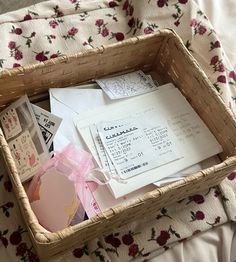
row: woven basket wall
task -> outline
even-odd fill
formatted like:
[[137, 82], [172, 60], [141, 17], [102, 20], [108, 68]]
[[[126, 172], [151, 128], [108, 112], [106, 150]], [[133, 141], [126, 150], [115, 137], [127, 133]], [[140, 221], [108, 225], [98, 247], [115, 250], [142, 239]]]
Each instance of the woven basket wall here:
[[175, 33], [169, 30], [162, 30], [152, 35], [136, 37], [123, 42], [94, 49], [74, 55], [57, 58], [38, 64], [22, 68], [17, 68], [0, 73], [0, 105], [2, 109], [7, 105], [26, 93], [31, 98], [46, 93], [48, 88], [59, 87], [64, 87], [90, 81], [106, 75], [119, 74], [139, 69], [149, 73], [162, 84], [172, 82], [178, 87], [215, 136], [225, 151], [221, 155], [222, 163], [187, 177], [183, 180], [160, 188], [148, 193], [129, 203], [115, 207], [77, 225], [52, 234], [40, 226], [31, 208], [25, 191], [21, 183], [10, 150], [0, 129], [0, 143], [15, 193], [33, 243], [40, 257], [45, 259], [74, 246], [78, 245], [136, 219], [151, 215], [162, 207], [173, 203], [187, 196], [217, 184], [228, 174], [236, 168], [236, 157], [233, 156], [236, 145], [236, 124], [231, 114], [226, 108], [219, 95], [215, 90], [204, 73]]

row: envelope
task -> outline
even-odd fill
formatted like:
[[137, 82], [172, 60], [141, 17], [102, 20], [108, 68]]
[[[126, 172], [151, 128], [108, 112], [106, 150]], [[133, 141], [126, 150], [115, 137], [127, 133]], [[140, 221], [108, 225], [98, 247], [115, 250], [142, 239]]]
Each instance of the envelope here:
[[63, 119], [60, 127], [54, 139], [54, 151], [60, 151], [70, 142], [78, 146], [86, 147], [82, 139], [79, 135], [76, 129], [74, 124], [73, 119], [81, 113], [95, 108], [106, 104], [113, 103], [109, 99], [104, 93], [101, 89], [94, 89], [94, 87], [97, 87], [97, 84], [89, 84], [91, 85], [82, 86], [88, 89], [81, 88], [79, 89], [75, 87], [73, 88], [54, 88], [49, 90], [51, 111], [54, 114]]

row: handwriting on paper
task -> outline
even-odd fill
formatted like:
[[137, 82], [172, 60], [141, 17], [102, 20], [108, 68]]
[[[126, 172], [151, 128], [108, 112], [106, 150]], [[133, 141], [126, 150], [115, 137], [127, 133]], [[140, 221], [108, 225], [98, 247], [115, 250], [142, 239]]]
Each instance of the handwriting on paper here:
[[109, 78], [100, 79], [96, 80], [96, 81], [106, 94], [112, 99], [118, 99], [130, 97], [150, 92], [158, 89], [157, 85], [155, 85], [151, 77], [145, 74], [140, 70], [134, 72], [122, 75]]

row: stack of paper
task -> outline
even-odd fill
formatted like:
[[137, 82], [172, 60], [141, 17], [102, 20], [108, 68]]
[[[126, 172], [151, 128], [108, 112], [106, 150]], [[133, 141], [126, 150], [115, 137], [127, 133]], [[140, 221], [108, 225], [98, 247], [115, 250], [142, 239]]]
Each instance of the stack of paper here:
[[[79, 132], [98, 163], [100, 162], [98, 153], [90, 128], [94, 125], [98, 128], [108, 121], [113, 121], [112, 125], [120, 126], [120, 121], [128, 119], [133, 123], [138, 120], [135, 127], [139, 126], [138, 130], [142, 129], [142, 133], [137, 134], [136, 137], [141, 137], [143, 149], [142, 153], [150, 156], [151, 152], [147, 152], [147, 147], [151, 148], [150, 142], [153, 148], [159, 149], [160, 145], [170, 144], [169, 151], [164, 151], [164, 156], [161, 152], [156, 152], [160, 161], [153, 154], [153, 159], [149, 158], [152, 163], [149, 168], [140, 173], [131, 173], [127, 176], [121, 174], [122, 170], [127, 170], [129, 166], [121, 165], [121, 161], [124, 165], [125, 158], [125, 154], [119, 156], [120, 163], [117, 167], [117, 159], [115, 160], [114, 154], [117, 154], [117, 147], [123, 143], [123, 146], [129, 146], [129, 141], [123, 132], [123, 140], [118, 143], [110, 132], [112, 142], [109, 149], [108, 145], [105, 140], [106, 135], [100, 131], [100, 137], [107, 154], [112, 161], [118, 174], [126, 180], [127, 184], [122, 184], [115, 180], [113, 180], [109, 183], [109, 187], [115, 198], [118, 198], [156, 181], [174, 174], [222, 151], [221, 147], [215, 138], [178, 89], [171, 84], [169, 84], [151, 93], [121, 101], [86, 112], [77, 117], [76, 124]], [[130, 151], [132, 154], [127, 164], [130, 164], [130, 159], [140, 152], [136, 151], [138, 145], [132, 144]], [[143, 133], [149, 138], [149, 144], [144, 138]], [[160, 137], [160, 133], [164, 131], [164, 137]], [[135, 134], [133, 129], [132, 134], [134, 140]], [[114, 153], [112, 156], [112, 148], [115, 148]], [[121, 126], [118, 133], [123, 131]], [[167, 129], [167, 142], [165, 139]]]

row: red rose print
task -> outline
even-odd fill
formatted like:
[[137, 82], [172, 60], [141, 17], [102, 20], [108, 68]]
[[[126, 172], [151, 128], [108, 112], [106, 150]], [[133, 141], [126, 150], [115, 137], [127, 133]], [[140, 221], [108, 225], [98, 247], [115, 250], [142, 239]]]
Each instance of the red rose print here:
[[21, 233], [18, 231], [13, 232], [10, 236], [10, 243], [13, 245], [18, 245], [22, 240]]
[[70, 0], [71, 3], [76, 3], [78, 1], [76, 0]]
[[154, 32], [154, 30], [152, 28], [148, 26], [148, 27], [145, 28], [144, 31], [145, 34], [149, 34]]
[[36, 32], [32, 32], [31, 35], [31, 37], [34, 37], [36, 34]]
[[123, 236], [122, 239], [123, 243], [126, 245], [131, 245], [134, 241], [134, 240], [131, 234], [127, 234]]
[[210, 65], [214, 65], [218, 62], [219, 58], [217, 55], [211, 58], [211, 60]]
[[11, 40], [8, 44], [8, 48], [12, 50], [13, 49], [16, 47], [16, 42], [12, 41]]
[[134, 257], [136, 256], [139, 251], [139, 248], [137, 244], [133, 244], [129, 247], [129, 251], [128, 255]]
[[129, 10], [128, 15], [131, 16], [132, 16], [134, 11], [134, 7], [130, 5], [129, 8]]
[[220, 216], [217, 216], [215, 220], [215, 224], [220, 222], [220, 218], [221, 220]]
[[14, 31], [15, 34], [20, 35], [22, 34], [22, 29], [20, 28], [16, 28]]
[[133, 27], [135, 23], [135, 21], [133, 17], [128, 21], [128, 26], [131, 27]]
[[37, 54], [35, 58], [36, 60], [42, 62], [48, 60], [47, 56], [45, 56], [44, 52], [41, 52]]
[[196, 219], [199, 220], [203, 220], [205, 217], [204, 213], [201, 211], [197, 211], [195, 215]]
[[230, 71], [229, 76], [231, 78], [235, 81], [236, 81], [236, 75], [235, 71]]
[[56, 28], [58, 26], [58, 22], [57, 22], [53, 20], [54, 21], [50, 21], [49, 24], [52, 28]]
[[163, 7], [165, 3], [166, 0], [158, 0], [157, 3], [158, 7]]
[[110, 1], [109, 3], [109, 7], [112, 8], [116, 7], [117, 6], [119, 5], [114, 1]]
[[5, 206], [8, 208], [13, 208], [14, 207], [14, 203], [12, 202], [7, 202]]
[[197, 20], [193, 18], [190, 23], [191, 28], [192, 27], [195, 27], [197, 24]]
[[203, 35], [207, 30], [205, 26], [200, 25], [198, 29], [198, 31], [199, 35]]
[[13, 66], [13, 68], [16, 68], [22, 66], [20, 64], [16, 63], [14, 63]]
[[194, 235], [195, 235], [201, 232], [201, 230], [196, 230], [191, 234]]
[[8, 247], [8, 242], [7, 238], [6, 238], [2, 236], [1, 235], [0, 240], [6, 249], [7, 245]]
[[74, 257], [79, 258], [81, 258], [84, 254], [84, 252], [81, 248], [77, 248], [73, 250], [73, 253]]
[[224, 83], [226, 83], [226, 77], [223, 75], [221, 75], [217, 78], [217, 82]]
[[74, 36], [78, 33], [79, 30], [77, 28], [73, 27], [72, 28], [68, 30], [67, 35], [63, 35], [62, 37], [66, 40], [68, 39], [72, 39], [75, 40]]
[[174, 22], [175, 26], [177, 26], [178, 27], [180, 23], [178, 19], [177, 21]]
[[204, 197], [202, 195], [198, 194], [197, 194], [193, 196], [192, 195], [192, 199], [196, 204], [200, 204], [204, 203]]
[[224, 72], [225, 70], [225, 68], [223, 64], [221, 64], [223, 63], [219, 64], [218, 69], [219, 72]]
[[39, 259], [37, 255], [33, 253], [32, 253], [28, 256], [29, 262], [39, 262]]
[[231, 181], [235, 179], [236, 177], [236, 172], [233, 172], [227, 177], [229, 181], [230, 179]]
[[217, 189], [215, 189], [214, 194], [215, 197], [218, 197], [220, 195], [220, 191]]
[[27, 249], [27, 244], [24, 242], [23, 242], [19, 244], [16, 249], [16, 256], [22, 256], [26, 253]]
[[105, 242], [112, 245], [113, 247], [117, 248], [121, 245], [121, 241], [117, 238], [112, 235], [114, 234], [111, 234], [105, 237]]
[[129, 6], [129, 2], [130, 1], [126, 0], [123, 5], [123, 10], [127, 10]]
[[78, 33], [78, 29], [74, 27], [73, 27], [68, 31], [68, 35], [73, 36]]
[[23, 53], [21, 51], [17, 50], [16, 51], [14, 57], [16, 60], [21, 60], [23, 57]]
[[182, 4], [185, 4], [189, 1], [187, 0], [178, 0], [178, 2]]
[[57, 58], [58, 56], [58, 54], [53, 54], [49, 57], [52, 58]]
[[117, 41], [121, 41], [124, 40], [124, 34], [120, 32], [117, 32], [115, 35]]
[[112, 234], [109, 235], [105, 237], [105, 242], [109, 244], [111, 244], [112, 241], [114, 237]]
[[[11, 192], [12, 190], [12, 184], [10, 180], [9, 180], [4, 183], [4, 187], [6, 191]], [[14, 65], [13, 66], [14, 68]]]
[[103, 25], [104, 21], [103, 19], [98, 19], [97, 21], [96, 19], [95, 25], [99, 27]]
[[109, 31], [107, 27], [104, 27], [102, 30], [101, 34], [104, 38], [105, 37], [109, 35]]
[[113, 239], [111, 243], [112, 246], [116, 248], [117, 248], [121, 245], [121, 241], [117, 238], [113, 238]]
[[28, 15], [25, 15], [23, 20], [25, 21], [33, 19], [32, 18], [30, 14], [26, 14]]
[[160, 235], [156, 238], [156, 242], [161, 246], [164, 246], [167, 242], [169, 238], [170, 240], [170, 233], [169, 235], [168, 231], [166, 231], [162, 230], [160, 233]]
[[220, 42], [218, 41], [217, 40], [214, 44], [214, 48], [220, 48], [221, 46]]

